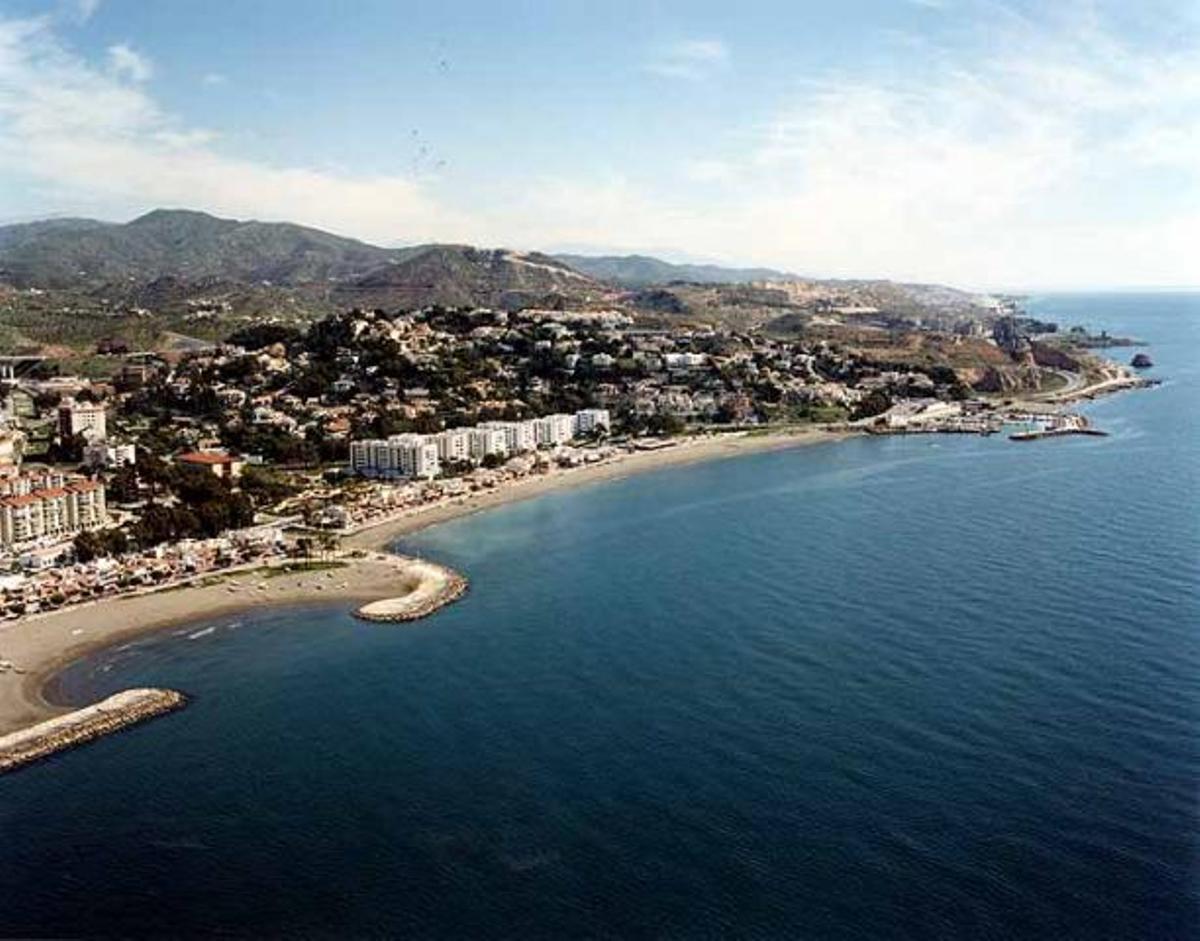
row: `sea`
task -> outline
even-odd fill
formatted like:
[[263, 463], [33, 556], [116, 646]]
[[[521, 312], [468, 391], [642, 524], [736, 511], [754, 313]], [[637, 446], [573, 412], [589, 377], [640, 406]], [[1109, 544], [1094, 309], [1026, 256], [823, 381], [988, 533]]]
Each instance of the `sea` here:
[[201, 621], [84, 659], [62, 674], [59, 693], [81, 703], [134, 684], [175, 686], [195, 698], [188, 708], [0, 778], [0, 936], [185, 936], [474, 938], [1057, 939], [1197, 939], [1200, 924], [1200, 294], [1168, 293], [1034, 296], [1031, 314], [1146, 340], [1160, 387], [1102, 398], [1082, 408], [1109, 437], [1026, 441], [951, 435], [858, 439], [679, 467], [554, 494], [441, 525], [402, 540], [399, 549], [450, 564], [470, 576], [470, 594], [426, 621], [405, 626], [358, 623], [340, 605], [306, 606]]

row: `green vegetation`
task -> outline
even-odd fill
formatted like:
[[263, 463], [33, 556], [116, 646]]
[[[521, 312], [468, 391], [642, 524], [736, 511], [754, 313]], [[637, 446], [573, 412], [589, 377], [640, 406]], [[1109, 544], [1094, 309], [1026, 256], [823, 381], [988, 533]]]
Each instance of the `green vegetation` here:
[[129, 541], [124, 531], [116, 529], [79, 532], [74, 541], [75, 558], [81, 562], [88, 562], [98, 557], [104, 557], [121, 554], [127, 551], [129, 547]]

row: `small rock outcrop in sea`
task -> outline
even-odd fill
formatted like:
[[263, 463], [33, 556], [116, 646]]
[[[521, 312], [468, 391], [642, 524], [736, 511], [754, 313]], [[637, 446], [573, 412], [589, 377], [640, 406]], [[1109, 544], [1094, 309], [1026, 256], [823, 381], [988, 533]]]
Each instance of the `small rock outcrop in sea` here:
[[1142, 369], [1153, 367], [1153, 362], [1147, 354], [1143, 353], [1136, 353], [1131, 360], [1131, 366], [1135, 368]]

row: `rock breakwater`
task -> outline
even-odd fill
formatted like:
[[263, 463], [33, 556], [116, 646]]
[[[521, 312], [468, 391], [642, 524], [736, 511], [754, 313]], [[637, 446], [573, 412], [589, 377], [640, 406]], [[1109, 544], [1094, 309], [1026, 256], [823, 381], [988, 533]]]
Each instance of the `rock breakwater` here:
[[77, 746], [151, 718], [182, 708], [187, 702], [185, 695], [175, 690], [154, 688], [136, 688], [122, 691], [94, 704], [0, 737], [0, 774], [15, 770], [64, 750]]

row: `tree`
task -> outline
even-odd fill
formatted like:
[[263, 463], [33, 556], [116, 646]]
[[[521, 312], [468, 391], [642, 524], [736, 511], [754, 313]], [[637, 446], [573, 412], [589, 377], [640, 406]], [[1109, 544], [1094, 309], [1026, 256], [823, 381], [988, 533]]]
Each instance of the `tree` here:
[[648, 419], [647, 426], [647, 431], [653, 435], [672, 436], [683, 433], [686, 427], [684, 421], [678, 416], [671, 414], [655, 414]]
[[90, 562], [102, 553], [98, 538], [96, 533], [84, 531], [78, 534], [74, 541], [74, 551], [77, 561], [84, 563]]
[[327, 531], [322, 531], [317, 534], [317, 542], [321, 551], [321, 555], [323, 560], [327, 559], [329, 554], [335, 552], [339, 545], [339, 539], [335, 534]]
[[269, 506], [281, 501], [297, 492], [297, 488], [282, 474], [261, 466], [250, 466], [245, 468], [239, 480], [239, 487], [255, 506]]
[[61, 439], [50, 448], [48, 455], [52, 460], [61, 463], [77, 464], [82, 461], [83, 450], [87, 443], [85, 437], [81, 434], [75, 434]]
[[889, 395], [881, 389], [874, 389], [858, 403], [851, 415], [852, 419], [859, 419], [872, 417], [881, 414], [891, 408], [893, 403]]
[[139, 497], [140, 490], [137, 470], [135, 466], [127, 464], [118, 468], [107, 484], [107, 495], [118, 503], [128, 503], [136, 501]]

